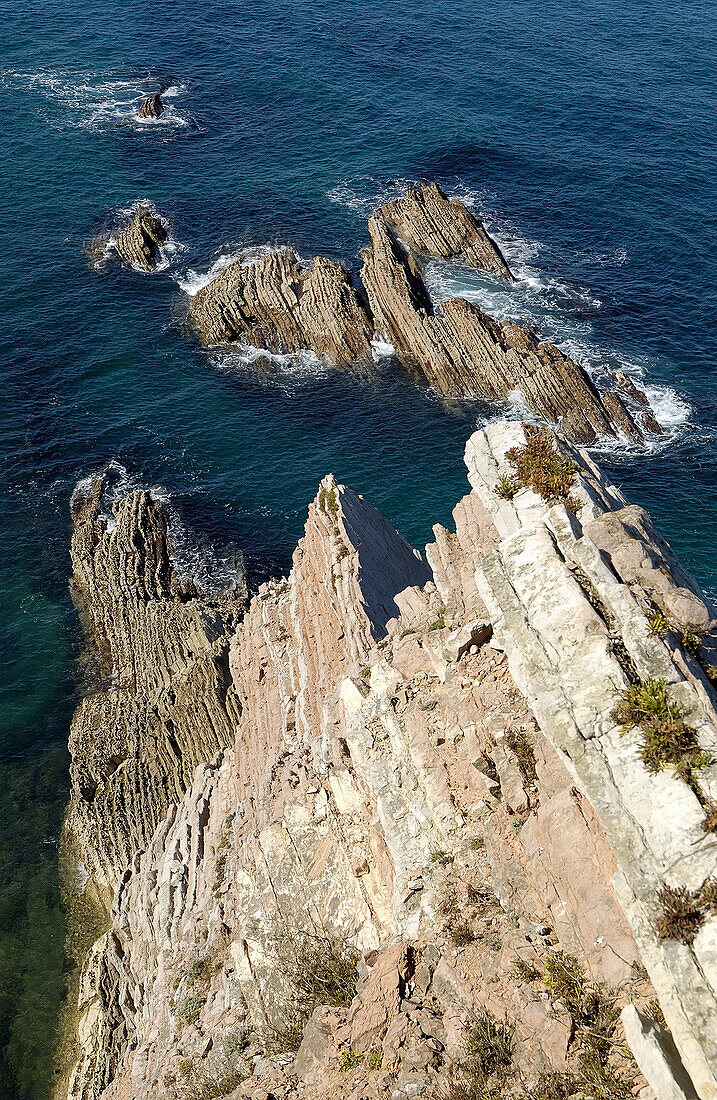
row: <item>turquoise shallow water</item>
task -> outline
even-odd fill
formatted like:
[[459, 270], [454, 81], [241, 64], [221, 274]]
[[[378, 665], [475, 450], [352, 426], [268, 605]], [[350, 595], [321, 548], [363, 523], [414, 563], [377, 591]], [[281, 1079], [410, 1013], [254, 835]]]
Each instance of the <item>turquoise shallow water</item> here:
[[[278, 367], [261, 379], [245, 359], [207, 356], [185, 331], [186, 287], [220, 257], [249, 244], [290, 242], [306, 257], [318, 250], [356, 264], [370, 205], [405, 181], [433, 177], [474, 205], [500, 239], [522, 278], [510, 294], [474, 275], [436, 265], [430, 276], [436, 293], [467, 292], [497, 314], [530, 320], [592, 366], [624, 365], [644, 378], [669, 432], [663, 445], [646, 455], [612, 448], [600, 458], [633, 499], [646, 505], [684, 560], [711, 591], [717, 590], [715, 428], [717, 423], [714, 247], [717, 152], [711, 108], [717, 22], [714, 4], [628, 1], [617, 8], [594, 2], [444, 0], [438, 5], [321, 0], [313, 4], [155, 3], [53, 0], [42, 5], [1, 2], [0, 91], [5, 134], [0, 229], [2, 423], [0, 509], [0, 1097], [42, 1098], [51, 1079], [50, 1041], [61, 989], [62, 926], [56, 884], [57, 833], [67, 789], [65, 741], [74, 699], [75, 618], [68, 598], [68, 497], [77, 478], [114, 457], [135, 477], [166, 485], [196, 530], [243, 545], [255, 578], [286, 567], [318, 480], [328, 469], [370, 498], [419, 547], [465, 489], [461, 453], [469, 432], [495, 410], [477, 406], [446, 408], [385, 363], [380, 381], [370, 386], [301, 362]], [[110, 267], [100, 274], [89, 268], [81, 245], [107, 219], [139, 198], [150, 198], [172, 219], [181, 244], [167, 271], [151, 278]], [[169, 119], [139, 129], [127, 121], [135, 100], [162, 78], [175, 82]]]

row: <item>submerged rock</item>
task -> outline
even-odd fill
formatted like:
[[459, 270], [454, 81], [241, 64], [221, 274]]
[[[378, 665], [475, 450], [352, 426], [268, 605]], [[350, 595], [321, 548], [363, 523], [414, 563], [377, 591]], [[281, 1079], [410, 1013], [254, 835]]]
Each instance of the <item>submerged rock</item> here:
[[532, 330], [510, 322], [497, 322], [473, 304], [459, 297], [433, 305], [416, 262], [396, 236], [390, 223], [379, 210], [369, 221], [370, 247], [363, 250], [362, 277], [378, 331], [394, 345], [398, 358], [422, 375], [436, 391], [448, 397], [505, 400], [517, 390], [531, 410], [552, 423], [559, 423], [572, 440], [585, 443], [593, 442], [598, 434], [615, 435], [619, 428], [636, 442], [642, 437], [629, 412], [614, 394], [605, 402], [582, 367], [550, 344], [540, 342]]
[[436, 182], [430, 182], [411, 187], [406, 195], [386, 203], [378, 211], [379, 216], [390, 225], [403, 243], [417, 255], [457, 261], [484, 270], [512, 282], [513, 276], [498, 246], [489, 236], [481, 223], [459, 199], [449, 199]]
[[155, 268], [160, 258], [160, 250], [169, 238], [169, 231], [160, 217], [148, 205], [139, 205], [117, 236], [114, 242], [115, 251], [122, 261], [131, 266], [148, 272]]
[[138, 111], [138, 117], [143, 118], [160, 118], [166, 108], [160, 93], [156, 93], [144, 99]]
[[277, 353], [292, 353], [307, 349], [339, 366], [360, 362], [370, 365], [373, 326], [361, 298], [353, 286], [349, 272], [337, 262], [317, 256], [308, 269], [304, 269], [292, 249], [284, 249], [264, 255], [253, 261], [236, 260], [196, 294], [190, 308], [190, 317], [202, 340], [209, 345], [240, 340], [250, 345]]

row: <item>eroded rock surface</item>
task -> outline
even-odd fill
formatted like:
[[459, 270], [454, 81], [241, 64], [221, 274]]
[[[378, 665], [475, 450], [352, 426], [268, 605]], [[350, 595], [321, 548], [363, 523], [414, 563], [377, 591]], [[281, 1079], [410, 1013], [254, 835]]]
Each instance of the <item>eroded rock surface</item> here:
[[161, 257], [161, 248], [169, 239], [169, 232], [165, 223], [149, 206], [140, 204], [135, 210], [125, 225], [118, 232], [114, 240], [114, 247], [117, 254], [124, 263], [141, 270], [150, 271], [156, 267]]
[[244, 604], [245, 584], [240, 555], [236, 560], [231, 581], [224, 589], [208, 595], [200, 578], [177, 565], [182, 535], [170, 526], [171, 514], [167, 502], [154, 492], [139, 489], [114, 498], [110, 473], [80, 484], [73, 497], [72, 592], [84, 625], [86, 693], [75, 714], [70, 734], [72, 796], [65, 823], [65, 860], [69, 868], [78, 868], [78, 886], [87, 876], [87, 891], [107, 907], [120, 879], [137, 852], [143, 850], [172, 802], [182, 797], [196, 767], [233, 742], [240, 707], [228, 668], [229, 638]]
[[371, 364], [372, 324], [347, 270], [330, 259], [317, 256], [307, 271], [292, 250], [285, 249], [264, 255], [255, 260], [236, 260], [196, 294], [190, 308], [191, 319], [203, 341], [209, 344], [239, 341], [277, 353], [295, 352], [308, 349], [340, 366], [356, 363]]
[[144, 99], [138, 111], [139, 118], [159, 118], [164, 112], [165, 106], [160, 93], [156, 93]]
[[433, 305], [417, 264], [398, 239], [388, 219], [380, 211], [369, 220], [370, 247], [363, 251], [362, 276], [377, 329], [394, 345], [398, 357], [421, 374], [435, 390], [448, 397], [505, 400], [517, 390], [535, 413], [551, 422], [559, 423], [569, 437], [579, 442], [592, 442], [599, 434], [614, 435], [620, 429], [638, 442], [642, 434], [616, 394], [600, 395], [585, 371], [551, 344], [541, 343], [533, 331], [510, 322], [497, 322], [474, 305], [458, 297]]
[[[465, 1044], [473, 1021], [485, 1011], [509, 1031], [511, 1049], [501, 1086], [522, 1098], [548, 1078], [567, 1095], [592, 1095], [583, 1065], [580, 1011], [551, 984], [551, 965], [567, 957], [611, 992], [617, 1008], [635, 1004], [643, 1021], [657, 992], [676, 1045], [669, 1059], [646, 1056], [644, 1027], [632, 1037], [641, 1063], [663, 1096], [667, 1080], [693, 1081], [701, 1100], [714, 1097], [713, 917], [707, 916], [692, 948], [655, 935], [660, 884], [699, 886], [715, 867], [703, 807], [689, 786], [668, 771], [650, 774], [611, 716], [614, 694], [630, 674], [665, 676], [694, 715], [706, 747], [714, 738], [714, 695], [704, 671], [684, 648], [678, 631], [689, 622], [711, 627], [713, 611], [639, 508], [631, 507], [585, 456], [571, 451], [577, 468], [572, 513], [521, 488], [510, 501], [494, 493], [499, 478], [509, 472], [504, 452], [523, 441], [520, 425], [498, 425], [475, 434], [465, 451], [471, 491], [454, 509], [455, 533], [438, 526], [424, 562], [363, 499], [327, 477], [313, 503], [288, 578], [261, 586], [233, 639], [230, 663], [241, 716], [224, 754], [200, 766], [117, 886], [109, 930], [89, 953], [80, 982], [78, 1059], [69, 1091], [73, 1100], [186, 1100], [204, 1092], [250, 1098], [437, 1097], [470, 1066]], [[304, 944], [350, 944], [359, 956], [356, 987], [300, 1016], [294, 964]], [[615, 1094], [655, 1098], [634, 1064], [617, 1054], [601, 1062], [601, 1086]], [[167, 573], [162, 554], [149, 553], [150, 566], [125, 574], [142, 590]], [[673, 625], [663, 638], [651, 631], [649, 617], [658, 608]], [[699, 779], [710, 796], [714, 777], [706, 767]]]
[[489, 236], [481, 223], [458, 198], [449, 199], [437, 183], [431, 182], [411, 187], [405, 196], [390, 201], [383, 205], [378, 212], [382, 219], [390, 224], [401, 241], [417, 255], [457, 261], [484, 270], [512, 282], [513, 276], [498, 246]]

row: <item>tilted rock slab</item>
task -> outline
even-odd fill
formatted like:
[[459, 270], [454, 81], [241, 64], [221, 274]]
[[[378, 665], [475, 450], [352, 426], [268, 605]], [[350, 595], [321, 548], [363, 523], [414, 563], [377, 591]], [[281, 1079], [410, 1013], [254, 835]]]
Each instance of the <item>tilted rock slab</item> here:
[[149, 491], [134, 491], [110, 503], [103, 499], [106, 479], [101, 476], [79, 485], [72, 500], [72, 592], [84, 626], [87, 665], [92, 681], [73, 718], [69, 743], [71, 758], [71, 797], [65, 824], [64, 859], [71, 868], [81, 864], [88, 878], [87, 892], [107, 907], [122, 875], [138, 850], [143, 850], [172, 802], [180, 799], [199, 763], [208, 760], [233, 741], [240, 710], [228, 667], [229, 639], [245, 600], [243, 570], [239, 562], [236, 585], [214, 596], [204, 596], [191, 577], [182, 576], [172, 557], [173, 536], [168, 528], [168, 505]]
[[143, 100], [138, 112], [139, 118], [159, 118], [164, 112], [165, 106], [160, 93], [156, 93]]
[[237, 259], [195, 295], [190, 306], [190, 317], [202, 340], [209, 345], [238, 341], [277, 353], [294, 353], [308, 348], [339, 367], [354, 363], [372, 364], [371, 345], [373, 326], [346, 269], [330, 259], [316, 256], [308, 270], [303, 268], [294, 252], [286, 248], [251, 261]]
[[[523, 442], [523, 429], [518, 424], [491, 426], [471, 437], [466, 453], [470, 481], [492, 518], [501, 540], [478, 568], [476, 580], [513, 675], [543, 731], [594, 808], [616, 857], [615, 889], [685, 1065], [702, 1100], [717, 1097], [717, 916], [708, 916], [692, 945], [657, 937], [658, 893], [663, 885], [697, 890], [717, 871], [714, 834], [704, 831], [705, 809], [692, 789], [669, 770], [650, 774], [639, 757], [640, 731], [621, 732], [611, 713], [617, 693], [636, 677], [665, 679], [698, 736], [701, 746], [713, 757], [717, 755], [717, 717], [714, 690], [701, 666], [669, 634], [663, 639], [652, 631], [648, 616], [658, 610], [679, 627], [715, 625], [715, 611], [663, 541], [653, 537], [648, 516], [632, 506], [602, 476], [586, 454], [570, 451], [580, 471], [573, 494], [582, 503], [575, 517], [560, 502], [550, 505], [525, 488], [509, 501], [497, 497], [494, 485], [511, 470], [504, 452]], [[705, 800], [717, 797], [717, 765], [696, 773]]]
[[146, 271], [154, 269], [159, 261], [161, 248], [169, 238], [169, 232], [163, 220], [147, 205], [139, 205], [127, 223], [114, 240], [114, 247], [117, 254], [123, 262], [135, 268]]
[[420, 374], [439, 394], [460, 399], [480, 398], [504, 401], [517, 390], [533, 412], [553, 423], [559, 423], [567, 435], [576, 442], [591, 443], [600, 434], [614, 436], [619, 429], [638, 442], [642, 435], [619, 397], [613, 393], [601, 396], [583, 369], [552, 345], [541, 343], [531, 330], [509, 322], [498, 322], [461, 297], [433, 305], [417, 264], [397, 239], [387, 219], [379, 212], [369, 219], [370, 246], [362, 251], [363, 265], [361, 275], [378, 331], [395, 346], [397, 357]]
[[506, 280], [513, 281], [513, 276], [498, 246], [489, 236], [481, 223], [459, 199], [449, 199], [437, 183], [431, 182], [411, 187], [405, 196], [389, 201], [379, 208], [378, 214], [385, 221], [390, 223], [396, 234], [408, 248], [419, 255], [448, 260], [457, 260], [469, 266], [485, 270]]
[[[243, 1027], [271, 1033], [287, 1004], [287, 944], [297, 931], [349, 938], [363, 954], [359, 990], [348, 1010], [316, 1010], [286, 1081], [297, 1073], [310, 1100], [340, 1093], [339, 1050], [383, 1050], [383, 1070], [418, 1094], [427, 1078], [437, 1090], [445, 1083], [446, 1064], [464, 1058], [462, 1026], [478, 1006], [512, 1022], [520, 1071], [530, 1075], [565, 1070], [570, 1020], [541, 1000], [539, 990], [514, 978], [516, 955], [533, 964], [546, 954], [540, 928], [555, 927], [561, 948], [577, 955], [597, 980], [629, 981], [638, 952], [609, 882], [615, 862], [596, 814], [535, 724], [509, 673], [505, 656], [482, 641], [489, 631], [469, 628], [483, 602], [470, 578], [500, 538], [492, 511], [473, 492], [456, 507], [456, 534], [435, 528], [433, 580], [426, 564], [370, 505], [329, 476], [312, 505], [288, 578], [261, 586], [237, 632], [230, 661], [242, 712], [235, 742], [218, 761], [201, 766], [180, 803], [172, 806], [117, 888], [110, 930], [96, 943], [82, 971], [76, 1066], [68, 1094], [75, 1100], [148, 1100], [159, 1092], [171, 1094], [188, 1060], [199, 1075]], [[473, 946], [459, 951], [445, 931], [442, 907], [446, 889], [492, 884], [496, 899]], [[537, 781], [527, 785], [505, 736], [522, 728], [534, 746]], [[459, 627], [477, 639], [469, 648], [452, 646]], [[531, 812], [518, 832], [513, 814]]]

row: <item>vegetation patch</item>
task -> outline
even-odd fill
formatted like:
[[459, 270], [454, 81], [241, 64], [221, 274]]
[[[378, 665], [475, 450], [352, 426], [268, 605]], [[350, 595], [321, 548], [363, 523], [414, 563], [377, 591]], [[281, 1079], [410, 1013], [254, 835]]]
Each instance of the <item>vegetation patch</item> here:
[[509, 749], [515, 754], [521, 774], [525, 783], [531, 785], [537, 781], [536, 759], [534, 749], [529, 737], [524, 731], [511, 728], [505, 733], [505, 742]]
[[651, 631], [658, 636], [663, 637], [669, 629], [669, 623], [666, 617], [661, 612], [657, 612], [649, 617], [648, 621]]
[[199, 1019], [201, 1011], [205, 1004], [206, 998], [202, 996], [193, 994], [186, 997], [181, 1000], [176, 1007], [176, 1015], [186, 1023], [191, 1025], [197, 1023]]
[[660, 890], [658, 897], [662, 910], [657, 923], [658, 938], [680, 941], [691, 945], [705, 918], [705, 908], [700, 892], [694, 892], [684, 887], [673, 888], [666, 886]]
[[662, 679], [648, 679], [631, 685], [620, 694], [612, 713], [613, 719], [620, 724], [624, 731], [638, 727], [643, 739], [639, 754], [648, 771], [655, 773], [665, 768], [672, 767], [678, 776], [695, 788], [694, 771], [711, 763], [711, 756], [700, 748], [695, 730], [684, 722], [681, 709], [669, 696], [667, 680]]
[[574, 487], [576, 468], [575, 463], [556, 449], [554, 438], [549, 429], [523, 424], [526, 441], [523, 446], [512, 448], [506, 452], [506, 458], [515, 471], [512, 477], [499, 483], [502, 489], [500, 495], [504, 495], [514, 486], [514, 492], [523, 487], [529, 488], [542, 498], [549, 501], [562, 500], [572, 511], [580, 507], [580, 502], [570, 496], [570, 490]]
[[301, 1042], [305, 1023], [317, 1006], [349, 1007], [356, 993], [358, 952], [346, 942], [319, 934], [286, 930], [275, 937], [274, 954], [291, 991], [283, 1019], [273, 1030], [271, 1045], [277, 1051], [297, 1050]]
[[318, 501], [320, 509], [326, 513], [336, 517], [338, 510], [338, 498], [335, 490], [322, 487], [319, 492]]
[[364, 1062], [364, 1055], [349, 1049], [341, 1053], [339, 1058], [338, 1067], [340, 1071], [345, 1072], [355, 1069]]

